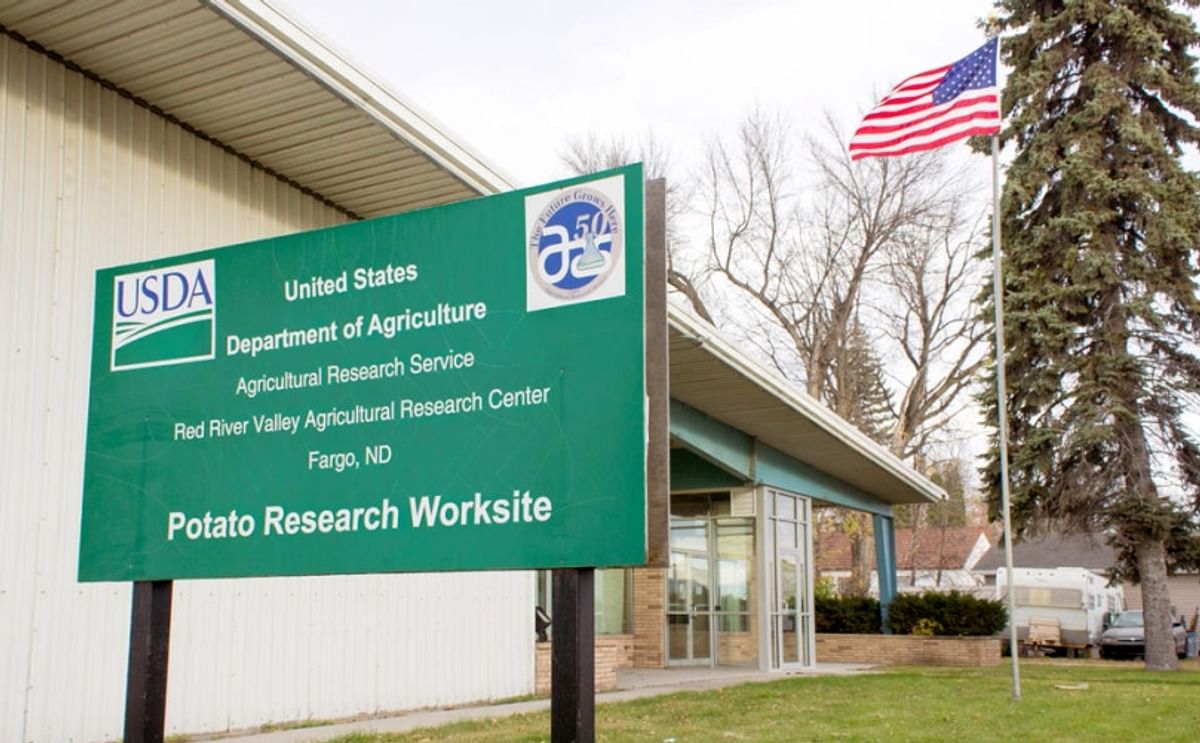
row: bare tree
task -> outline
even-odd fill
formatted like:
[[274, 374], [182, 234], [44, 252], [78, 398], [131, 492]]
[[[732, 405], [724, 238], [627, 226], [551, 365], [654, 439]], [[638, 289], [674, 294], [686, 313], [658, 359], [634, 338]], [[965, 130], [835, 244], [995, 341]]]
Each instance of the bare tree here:
[[581, 138], [573, 139], [560, 154], [560, 161], [571, 173], [583, 175], [639, 161], [644, 163], [647, 179], [664, 178], [666, 182], [667, 279], [669, 287], [680, 294], [699, 316], [712, 324], [713, 318], [704, 295], [708, 272], [704, 263], [688, 255], [688, 243], [682, 238], [680, 226], [683, 216], [688, 212], [689, 184], [674, 175], [670, 156], [651, 132], [636, 144], [617, 136], [604, 141], [593, 132]]
[[[705, 320], [714, 321], [714, 301], [735, 306], [722, 313], [725, 324], [767, 357], [782, 374], [801, 383], [810, 394], [900, 456], [921, 464], [921, 454], [956, 411], [979, 363], [981, 334], [971, 302], [976, 291], [972, 239], [964, 236], [964, 186], [940, 153], [852, 162], [837, 126], [827, 117], [823, 136], [804, 140], [802, 156], [795, 155], [787, 122], [755, 110], [745, 117], [733, 141], [711, 141], [694, 189], [682, 187], [679, 178], [668, 178], [668, 282]], [[651, 178], [669, 175], [671, 160], [652, 134], [635, 144], [621, 138], [603, 140], [593, 134], [572, 142], [560, 157], [567, 168], [580, 175], [642, 159]], [[866, 591], [872, 547], [870, 518], [855, 512], [839, 516], [840, 528], [851, 537], [854, 567], [850, 590]], [[700, 263], [680, 233], [691, 195], [704, 222], [705, 254]]]
[[892, 160], [851, 161], [836, 126], [828, 120], [826, 137], [807, 141], [807, 158], [816, 178], [802, 195], [797, 183], [786, 122], [754, 111], [743, 121], [733, 148], [717, 140], [709, 146], [702, 185], [711, 267], [743, 294], [781, 336], [756, 342], [785, 374], [803, 379], [807, 391], [844, 415], [851, 411], [837, 408], [837, 366], [844, 356], [869, 282], [878, 279], [888, 264], [887, 251], [917, 227], [956, 221], [946, 215], [962, 205], [955, 180], [947, 180], [943, 157], [933, 153]]
[[[975, 291], [971, 243], [957, 238], [963, 227], [963, 184], [940, 153], [853, 162], [835, 124], [827, 118], [825, 136], [807, 141], [807, 161], [814, 175], [810, 186], [802, 192], [792, 162], [787, 124], [755, 111], [744, 119], [734, 143], [713, 142], [708, 149], [702, 186], [711, 268], [734, 288], [760, 320], [746, 335], [785, 375], [803, 382], [807, 391], [903, 457], [915, 457], [954, 410], [979, 363], [980, 335], [969, 300]], [[865, 591], [871, 550], [869, 519], [854, 512], [841, 519], [841, 528], [851, 537], [853, 558], [851, 589]], [[893, 380], [898, 402], [867, 392], [883, 388], [880, 342], [892, 344], [911, 367], [911, 374]], [[870, 408], [884, 400], [890, 408], [890, 425], [884, 426]], [[863, 332], [867, 324], [877, 325], [874, 339]]]
[[951, 456], [926, 467], [926, 475], [948, 492], [949, 500], [934, 504], [927, 503], [899, 506], [896, 510], [896, 524], [911, 530], [907, 557], [912, 577], [912, 585], [916, 585], [918, 573], [916, 558], [922, 547], [931, 539], [937, 539], [937, 551], [934, 568], [934, 586], [941, 587], [950, 529], [967, 526], [966, 501], [966, 479], [963, 473], [970, 469], [969, 461], [961, 456]]
[[896, 350], [906, 366], [901, 396], [892, 411], [894, 423], [888, 447], [900, 457], [917, 459], [928, 449], [931, 436], [944, 429], [967, 401], [963, 393], [977, 381], [977, 373], [986, 361], [985, 343], [988, 332], [973, 304], [981, 279], [981, 262], [975, 258], [980, 232], [978, 228], [965, 233], [959, 219], [962, 209], [952, 209], [938, 222], [933, 221], [900, 231], [887, 251], [887, 280], [893, 305], [876, 308], [883, 321], [880, 330], [888, 346]]

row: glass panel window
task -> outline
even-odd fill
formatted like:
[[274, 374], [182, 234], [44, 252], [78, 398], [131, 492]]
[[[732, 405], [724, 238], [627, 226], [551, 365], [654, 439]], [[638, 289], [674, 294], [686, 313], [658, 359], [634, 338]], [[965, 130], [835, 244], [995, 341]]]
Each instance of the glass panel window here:
[[621, 634], [627, 630], [625, 620], [627, 615], [626, 606], [626, 569], [602, 569], [595, 571], [594, 592], [595, 630], [596, 634]]
[[772, 622], [772, 633], [771, 631], [772, 641], [770, 642], [771, 652], [771, 667], [778, 668], [781, 664], [781, 658], [780, 647], [782, 636], [781, 630], [782, 622], [781, 618], [777, 615], [773, 615]]
[[750, 561], [753, 556], [753, 521], [749, 519], [723, 519], [717, 522], [717, 548], [719, 555], [723, 558], [735, 558]]
[[707, 558], [692, 555], [691, 560], [691, 583], [692, 587], [691, 596], [691, 605], [694, 610], [710, 610], [709, 563]]
[[702, 551], [707, 550], [707, 521], [673, 521], [671, 529], [670, 545], [672, 549], [684, 549]]
[[668, 611], [687, 611], [688, 607], [687, 600], [689, 588], [688, 584], [687, 561], [687, 555], [677, 552], [672, 552], [668, 577]]
[[797, 520], [795, 497], [780, 493], [776, 493], [776, 517], [792, 520]]
[[770, 611], [778, 611], [779, 603], [778, 579], [776, 561], [769, 556], [767, 564], [767, 574], [773, 578], [767, 581], [769, 588], [769, 594], [768, 598]]
[[750, 587], [752, 576], [753, 554], [753, 522], [749, 519], [724, 519], [717, 522], [718, 579], [717, 586], [717, 608], [721, 611], [750, 611]]
[[550, 592], [551, 572], [548, 570], [539, 570], [536, 574], [536, 605], [541, 607], [547, 612], [551, 610], [550, 599]]
[[782, 641], [783, 659], [784, 663], [798, 663], [800, 659], [800, 649], [801, 641], [796, 614], [790, 613], [782, 615], [783, 634]]
[[718, 588], [718, 611], [749, 611], [749, 579], [750, 565], [749, 561], [721, 559], [718, 564], [719, 579]]
[[780, 572], [780, 589], [782, 602], [779, 608], [782, 610], [793, 611], [797, 610], [797, 588], [798, 564], [794, 555], [782, 554], [779, 556]]
[[797, 545], [796, 524], [788, 521], [776, 521], [776, 533], [777, 549], [782, 550], [788, 549], [789, 550], [796, 549]]

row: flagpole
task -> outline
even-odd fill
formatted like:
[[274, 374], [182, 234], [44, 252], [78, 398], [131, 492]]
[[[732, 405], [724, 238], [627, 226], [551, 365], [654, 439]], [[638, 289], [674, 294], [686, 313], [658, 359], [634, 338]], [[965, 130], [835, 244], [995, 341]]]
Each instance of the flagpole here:
[[993, 180], [993, 208], [992, 231], [995, 326], [997, 400], [1001, 502], [1003, 517], [1010, 639], [1010, 652], [1012, 668], [1012, 695], [1014, 700], [1021, 700], [1021, 695], [1015, 608], [1015, 599], [1008, 466], [1006, 384], [1006, 374], [1004, 348], [1004, 320], [1000, 230], [999, 134], [991, 136], [991, 145]]

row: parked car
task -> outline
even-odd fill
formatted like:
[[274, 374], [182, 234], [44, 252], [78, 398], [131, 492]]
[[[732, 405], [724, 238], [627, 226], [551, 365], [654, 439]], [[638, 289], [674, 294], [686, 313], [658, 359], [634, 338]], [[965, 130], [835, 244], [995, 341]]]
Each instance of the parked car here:
[[[1143, 614], [1142, 610], [1128, 610], [1118, 614], [1102, 634], [1100, 644], [1100, 654], [1102, 658], [1134, 658], [1145, 657], [1145, 638]], [[1180, 620], [1176, 618], [1172, 622], [1172, 632], [1175, 643], [1175, 651], [1178, 658], [1184, 658], [1186, 649], [1186, 633]]]

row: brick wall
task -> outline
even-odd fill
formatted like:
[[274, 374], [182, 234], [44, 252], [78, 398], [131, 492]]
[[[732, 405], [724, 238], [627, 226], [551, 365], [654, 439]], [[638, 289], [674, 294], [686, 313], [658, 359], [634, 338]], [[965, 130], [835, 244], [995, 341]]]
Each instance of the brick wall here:
[[[597, 635], [595, 641], [594, 682], [596, 691], [616, 689], [616, 670], [633, 666], [634, 639], [633, 635]], [[547, 642], [536, 644], [535, 673], [535, 693], [539, 695], [548, 695], [551, 687], [551, 644]]]
[[633, 666], [640, 668], [663, 668], [666, 664], [664, 641], [665, 610], [664, 606], [666, 569], [656, 568], [633, 569], [633, 605], [632, 609], [633, 631]]
[[753, 632], [723, 632], [718, 635], [718, 660], [723, 665], [756, 665], [758, 658], [757, 635]]
[[[665, 667], [664, 629], [665, 617], [664, 606], [666, 570], [645, 568], [632, 570], [633, 600], [632, 613], [633, 635], [597, 635], [595, 639], [595, 687], [597, 691], [616, 688], [616, 669], [628, 667], [651, 668]], [[540, 695], [549, 694], [551, 674], [551, 656], [550, 643], [537, 643], [535, 661], [535, 692]]]
[[896, 635], [816, 634], [816, 661], [821, 662], [848, 662], [899, 665], [986, 666], [997, 665], [1001, 662], [1001, 639], [997, 637], [932, 637]]

